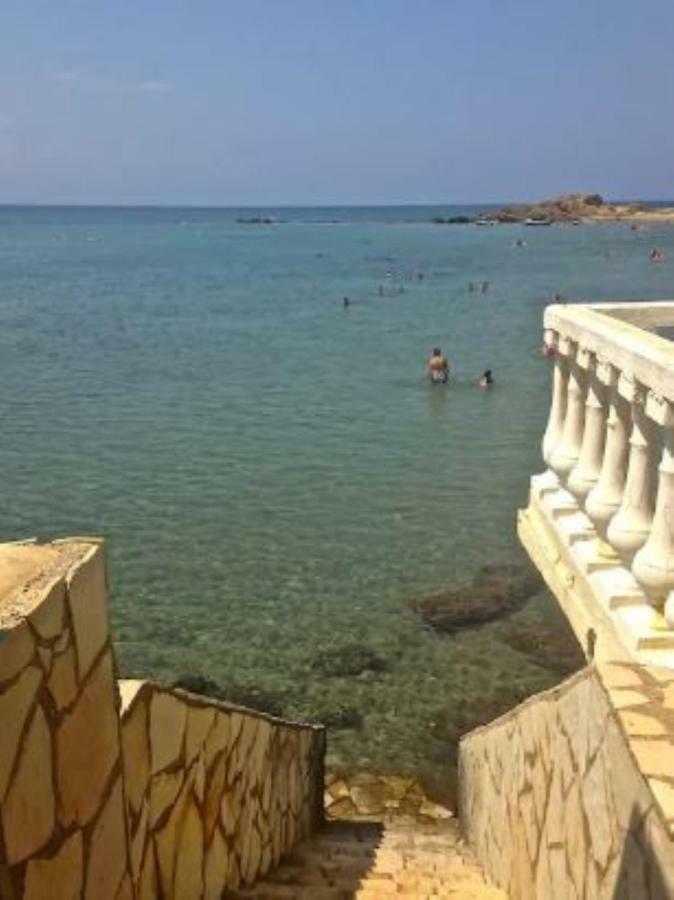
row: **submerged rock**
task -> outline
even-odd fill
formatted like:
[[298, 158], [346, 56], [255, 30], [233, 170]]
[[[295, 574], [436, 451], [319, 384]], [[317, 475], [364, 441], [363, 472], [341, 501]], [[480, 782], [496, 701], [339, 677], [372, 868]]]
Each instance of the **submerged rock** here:
[[314, 656], [311, 662], [311, 669], [327, 677], [349, 677], [360, 676], [366, 673], [375, 673], [388, 671], [391, 667], [390, 662], [376, 653], [372, 648], [362, 644], [352, 643], [339, 646], [332, 646], [322, 650]]
[[429, 627], [441, 632], [450, 633], [462, 628], [480, 625], [516, 611], [534, 594], [542, 588], [543, 582], [532, 566], [511, 564], [493, 564], [482, 567], [470, 583], [425, 597], [411, 601], [410, 605]]
[[512, 619], [504, 624], [499, 634], [499, 639], [527, 657], [541, 667], [561, 676], [565, 677], [577, 671], [586, 664], [586, 659], [570, 626], [564, 616], [560, 612], [557, 622], [528, 622]]

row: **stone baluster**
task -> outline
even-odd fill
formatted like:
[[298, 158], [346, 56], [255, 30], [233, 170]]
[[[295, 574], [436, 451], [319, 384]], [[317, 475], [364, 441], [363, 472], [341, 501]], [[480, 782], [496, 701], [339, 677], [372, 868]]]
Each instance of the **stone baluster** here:
[[674, 588], [674, 409], [668, 401], [656, 396], [651, 392], [646, 399], [646, 415], [663, 428], [663, 449], [658, 472], [658, 483], [656, 505], [651, 527], [647, 540], [635, 556], [632, 568], [633, 575], [648, 595], [660, 605], [664, 603], [666, 595]]
[[608, 523], [618, 510], [622, 500], [625, 483], [629, 446], [630, 420], [630, 404], [618, 391], [618, 372], [614, 366], [605, 363], [597, 366], [597, 376], [610, 394], [610, 402], [603, 460], [598, 481], [588, 494], [585, 503], [585, 510], [601, 536], [605, 536]]
[[579, 459], [584, 427], [587, 373], [577, 362], [577, 346], [572, 342], [563, 338], [559, 342], [559, 353], [569, 358], [569, 370], [567, 392], [567, 408], [560, 440], [552, 452], [550, 459], [550, 465], [563, 483]]
[[580, 350], [577, 359], [578, 365], [586, 371], [587, 385], [583, 437], [578, 461], [570, 473], [567, 483], [568, 490], [581, 502], [598, 481], [603, 461], [607, 416], [605, 386], [598, 380], [596, 354]]
[[618, 387], [622, 396], [631, 401], [631, 418], [632, 422], [628, 465], [624, 492], [620, 507], [609, 523], [607, 533], [608, 541], [618, 553], [629, 559], [645, 543], [649, 533], [653, 516], [654, 498], [654, 425], [646, 415], [643, 389], [624, 375], [620, 378]]
[[[545, 462], [550, 465], [552, 454], [561, 439], [567, 407], [568, 367], [567, 357], [556, 351], [553, 372], [552, 396], [549, 417], [542, 444], [542, 455]], [[545, 345], [558, 350], [558, 342], [556, 332], [546, 331], [545, 336]]]

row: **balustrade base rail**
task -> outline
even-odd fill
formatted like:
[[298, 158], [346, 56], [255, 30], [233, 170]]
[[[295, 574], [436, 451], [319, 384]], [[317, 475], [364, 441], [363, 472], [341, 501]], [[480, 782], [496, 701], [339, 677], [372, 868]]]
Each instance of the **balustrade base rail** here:
[[674, 667], [674, 631], [669, 629], [661, 612], [656, 609], [619, 557], [601, 540], [590, 520], [570, 493], [562, 487], [553, 472], [547, 472], [532, 478], [529, 507], [518, 514], [518, 534], [525, 548], [562, 606], [588, 659], [635, 661], [645, 665]]

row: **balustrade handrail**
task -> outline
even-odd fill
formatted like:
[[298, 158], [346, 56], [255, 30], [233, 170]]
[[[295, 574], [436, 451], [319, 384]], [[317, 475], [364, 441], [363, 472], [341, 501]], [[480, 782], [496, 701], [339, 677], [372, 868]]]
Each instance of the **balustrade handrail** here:
[[674, 404], [674, 343], [646, 329], [658, 326], [674, 326], [674, 301], [659, 301], [651, 303], [615, 303], [579, 305], [556, 304], [546, 307], [544, 315], [544, 328], [578, 344], [579, 348], [595, 354], [598, 360], [608, 362], [620, 372], [642, 384], [659, 397]]

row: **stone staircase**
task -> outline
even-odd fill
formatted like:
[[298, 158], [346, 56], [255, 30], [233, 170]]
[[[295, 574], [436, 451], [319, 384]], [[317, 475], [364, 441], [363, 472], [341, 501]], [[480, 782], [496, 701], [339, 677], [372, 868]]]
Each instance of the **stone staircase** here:
[[413, 898], [449, 898], [503, 900], [506, 895], [486, 882], [459, 834], [457, 823], [453, 819], [424, 824], [405, 818], [391, 818], [382, 823], [355, 821], [336, 821], [328, 823], [283, 860], [279, 867], [253, 886], [226, 894], [232, 900], [281, 900], [382, 900], [394, 896]]

